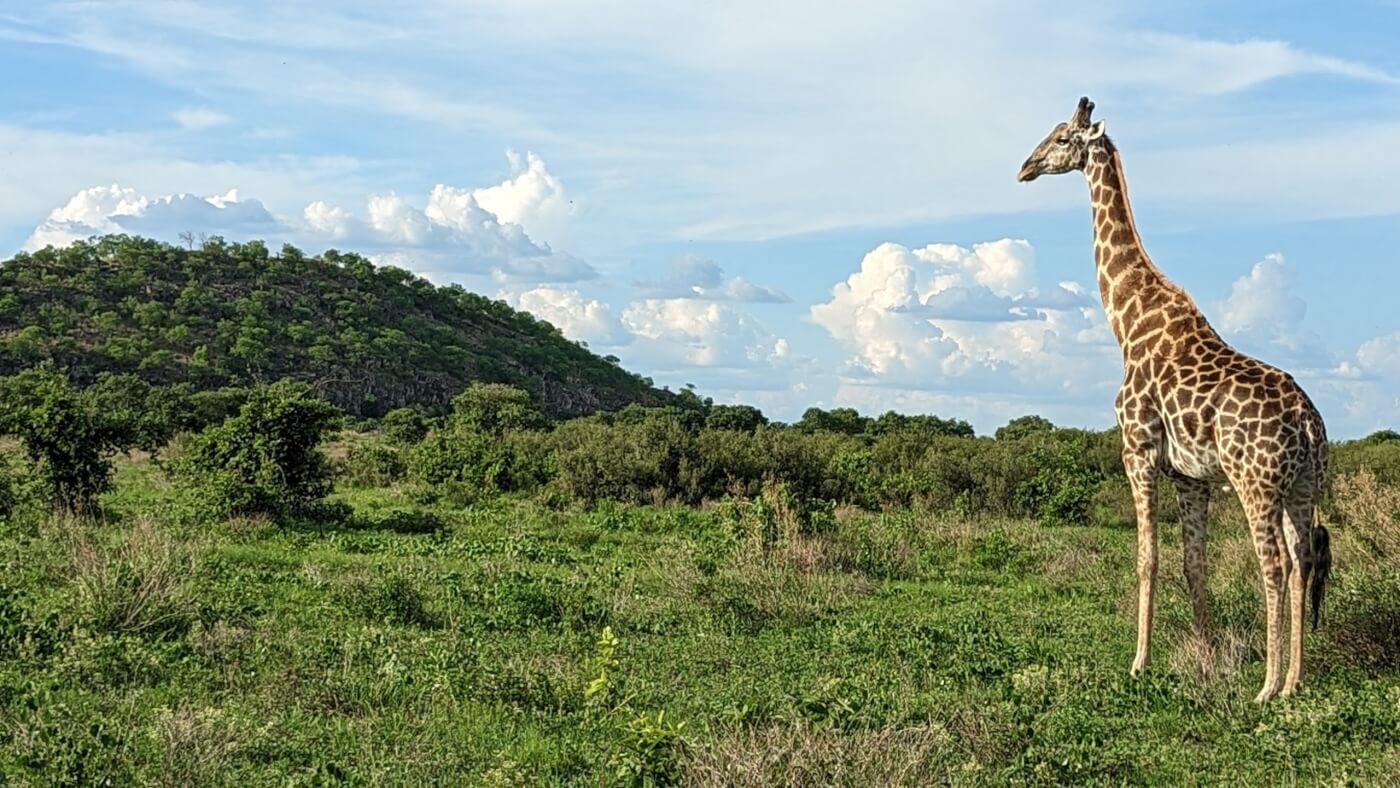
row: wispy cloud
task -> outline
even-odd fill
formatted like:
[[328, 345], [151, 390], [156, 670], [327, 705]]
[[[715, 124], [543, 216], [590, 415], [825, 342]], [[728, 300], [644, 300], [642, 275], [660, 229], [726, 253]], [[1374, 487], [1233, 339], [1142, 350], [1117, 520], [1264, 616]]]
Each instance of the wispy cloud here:
[[[1256, 108], [1251, 128], [1209, 121], [1185, 125], [1182, 117], [1238, 116], [1241, 95], [1269, 82], [1308, 75], [1368, 86], [1395, 101], [1398, 78], [1383, 68], [1275, 39], [1226, 40], [1139, 29], [1118, 2], [1070, 8], [1007, 0], [977, 5], [889, 0], [819, 9], [793, 2], [695, 7], [619, 0], [581, 6], [556, 0], [524, 0], [485, 7], [437, 1], [397, 8], [363, 1], [332, 5], [258, 2], [235, 13], [216, 3], [132, 1], [117, 5], [57, 4], [2, 22], [9, 34], [82, 48], [186, 89], [236, 91], [282, 105], [313, 106], [341, 115], [390, 117], [485, 136], [495, 144], [544, 146], [574, 173], [578, 196], [607, 195], [610, 215], [641, 237], [756, 239], [831, 228], [887, 226], [931, 219], [1065, 206], [1068, 190], [1017, 188], [1009, 174], [1028, 148], [1083, 92], [1094, 92], [1110, 119], [1118, 105], [1126, 138], [1144, 140], [1131, 153], [1145, 162], [1165, 149], [1196, 150], [1219, 144], [1245, 158], [1337, 129], [1346, 120], [1321, 115], [1272, 124], [1267, 107]], [[1170, 191], [1176, 199], [1213, 201], [1223, 191], [1271, 198], [1277, 190], [1201, 167]], [[1356, 211], [1349, 196], [1328, 189], [1278, 207], [1300, 217]], [[1366, 189], [1379, 203], [1400, 203], [1400, 181], [1370, 179]], [[1324, 173], [1305, 167], [1287, 181], [1290, 193], [1306, 193]], [[1378, 155], [1381, 134], [1352, 135]], [[1138, 179], [1155, 177], [1144, 162]]]
[[190, 107], [180, 109], [174, 113], [173, 118], [181, 128], [192, 131], [200, 131], [227, 124], [231, 121], [230, 117], [215, 110], [205, 107]]

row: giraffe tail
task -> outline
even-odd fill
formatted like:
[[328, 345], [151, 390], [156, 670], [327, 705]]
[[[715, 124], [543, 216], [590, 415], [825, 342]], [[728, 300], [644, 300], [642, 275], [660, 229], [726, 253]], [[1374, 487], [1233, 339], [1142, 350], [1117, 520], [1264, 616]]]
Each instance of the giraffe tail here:
[[1311, 609], [1312, 629], [1316, 630], [1325, 598], [1327, 581], [1330, 575], [1332, 559], [1330, 544], [1330, 535], [1326, 527], [1322, 525], [1315, 509], [1313, 525], [1310, 536], [1313, 566], [1308, 589]]

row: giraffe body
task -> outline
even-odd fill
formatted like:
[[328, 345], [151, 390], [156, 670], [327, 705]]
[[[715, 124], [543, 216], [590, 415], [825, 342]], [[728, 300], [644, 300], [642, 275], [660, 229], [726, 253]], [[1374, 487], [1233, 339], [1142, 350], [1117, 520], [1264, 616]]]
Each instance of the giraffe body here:
[[[1304, 598], [1311, 591], [1316, 618], [1331, 557], [1326, 530], [1313, 519], [1328, 467], [1325, 424], [1312, 401], [1290, 374], [1232, 348], [1215, 331], [1188, 293], [1161, 273], [1144, 250], [1133, 219], [1119, 153], [1104, 133], [1103, 122], [1089, 123], [1093, 105], [1085, 97], [1069, 122], [1059, 124], [1023, 164], [1019, 180], [1074, 170], [1084, 171], [1091, 193], [1097, 280], [1108, 321], [1123, 352], [1124, 376], [1114, 407], [1122, 431], [1124, 467], [1133, 490], [1138, 526], [1138, 641], [1132, 671], [1135, 675], [1148, 665], [1157, 567], [1155, 492], [1162, 475], [1174, 480], [1181, 507], [1184, 567], [1197, 634], [1206, 635], [1209, 620], [1205, 586], [1205, 532], [1212, 489], [1227, 484], [1239, 497], [1249, 522], [1265, 592], [1267, 633], [1266, 677], [1258, 701], [1295, 690], [1301, 678]], [[1281, 679], [1284, 583], [1288, 584], [1291, 632], [1288, 676]]]

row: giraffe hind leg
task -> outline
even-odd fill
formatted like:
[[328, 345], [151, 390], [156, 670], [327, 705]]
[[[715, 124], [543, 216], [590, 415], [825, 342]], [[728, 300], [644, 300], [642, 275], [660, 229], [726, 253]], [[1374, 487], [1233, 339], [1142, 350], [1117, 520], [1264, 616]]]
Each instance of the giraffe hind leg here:
[[[1241, 496], [1248, 519], [1260, 567], [1266, 607], [1266, 671], [1263, 687], [1254, 699], [1257, 704], [1273, 698], [1281, 688], [1280, 664], [1282, 660], [1282, 630], [1283, 620], [1282, 599], [1285, 576], [1285, 562], [1280, 543], [1283, 509], [1282, 503], [1270, 495], [1252, 491]], [[1249, 489], [1236, 484], [1236, 489]]]
[[1312, 554], [1313, 505], [1311, 500], [1289, 501], [1283, 517], [1283, 535], [1291, 571], [1287, 572], [1289, 603], [1289, 663], [1281, 694], [1290, 695], [1294, 693], [1300, 685], [1303, 669], [1303, 645], [1306, 597], [1314, 568], [1314, 558]]

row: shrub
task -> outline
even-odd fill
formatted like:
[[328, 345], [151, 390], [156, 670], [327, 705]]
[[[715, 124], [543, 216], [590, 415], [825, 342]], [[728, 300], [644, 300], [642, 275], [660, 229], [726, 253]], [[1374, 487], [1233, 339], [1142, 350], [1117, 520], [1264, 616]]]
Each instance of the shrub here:
[[386, 439], [393, 442], [403, 444], [414, 444], [420, 442], [427, 434], [430, 428], [428, 419], [424, 415], [414, 408], [400, 408], [389, 411], [381, 420], [381, 430]]
[[997, 429], [994, 435], [996, 440], [1019, 440], [1054, 431], [1055, 425], [1043, 417], [1036, 415], [1027, 415], [1013, 419], [1005, 425]]
[[173, 464], [176, 476], [200, 495], [203, 503], [219, 516], [263, 513], [275, 516], [311, 511], [330, 491], [333, 477], [330, 463], [318, 447], [323, 435], [339, 421], [339, 411], [327, 402], [313, 398], [307, 385], [287, 380], [255, 388], [235, 416], [197, 435], [188, 451]]
[[711, 407], [706, 417], [705, 426], [706, 430], [716, 430], [737, 431], [751, 433], [764, 425], [768, 424], [768, 418], [755, 407], [744, 405], [718, 405]]
[[1371, 559], [1392, 566], [1400, 557], [1400, 488], [1381, 484], [1368, 467], [1357, 471], [1338, 477], [1334, 484], [1334, 504], [1344, 519], [1347, 530], [1351, 536], [1365, 547]]
[[13, 472], [7, 457], [0, 455], [0, 522], [9, 520], [15, 513], [20, 506], [21, 500], [20, 483]]
[[1098, 469], [1086, 463], [1086, 439], [1078, 438], [1033, 442], [1028, 453], [1035, 474], [1018, 486], [1017, 495], [1020, 508], [1046, 525], [1086, 524], [1103, 477]]
[[0, 433], [19, 437], [55, 505], [68, 513], [90, 516], [97, 512], [99, 496], [111, 487], [111, 454], [128, 449], [137, 443], [138, 433], [132, 424], [121, 419], [121, 415], [104, 410], [93, 392], [76, 389], [65, 375], [51, 366], [46, 365], [29, 369], [0, 383]]
[[1377, 482], [1387, 485], [1400, 485], [1400, 441], [1387, 440], [1383, 437], [1372, 436], [1358, 441], [1350, 441], [1337, 444], [1332, 447], [1329, 467], [1330, 475], [1335, 479], [1354, 474], [1364, 468], [1374, 474]]
[[604, 499], [641, 503], [683, 497], [681, 470], [695, 460], [695, 437], [684, 427], [680, 418], [662, 413], [631, 421], [609, 424], [601, 419], [576, 420], [560, 426], [553, 434], [554, 459], [559, 473], [555, 483], [576, 500], [592, 503]]
[[411, 579], [401, 575], [394, 574], [372, 583], [357, 579], [350, 582], [342, 590], [341, 597], [346, 606], [368, 620], [382, 623], [431, 629], [438, 626], [438, 620], [428, 609], [425, 596]]
[[686, 456], [681, 468], [683, 497], [693, 503], [708, 500], [717, 500], [728, 495], [750, 496], [757, 494], [761, 480], [774, 473], [774, 458], [763, 450], [763, 446], [752, 434], [730, 429], [703, 430], [695, 439], [695, 451]]
[[542, 429], [548, 422], [532, 402], [528, 392], [509, 385], [490, 383], [473, 383], [452, 400], [451, 427], [498, 436], [513, 430]]
[[404, 479], [407, 473], [407, 464], [404, 450], [399, 446], [376, 441], [370, 441], [351, 446], [340, 466], [340, 475], [353, 484], [363, 487], [380, 487], [387, 486]]
[[451, 492], [469, 501], [512, 489], [513, 456], [510, 448], [499, 439], [471, 429], [449, 429], [434, 431], [411, 451], [408, 463], [409, 477], [440, 492]]

